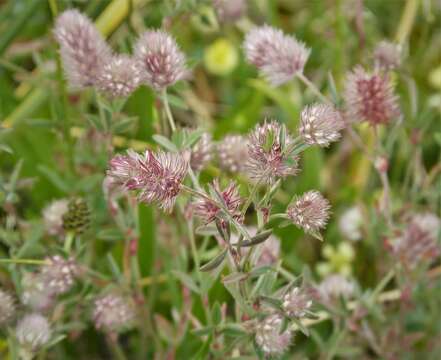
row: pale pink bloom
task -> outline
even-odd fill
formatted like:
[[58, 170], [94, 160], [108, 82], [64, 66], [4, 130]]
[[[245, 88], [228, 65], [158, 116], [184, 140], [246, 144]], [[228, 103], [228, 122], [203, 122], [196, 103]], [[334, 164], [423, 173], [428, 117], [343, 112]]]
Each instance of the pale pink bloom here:
[[307, 232], [314, 233], [325, 227], [329, 216], [330, 205], [327, 199], [326, 199], [316, 190], [305, 192], [301, 197], [296, 197], [292, 203], [288, 206], [287, 213], [288, 217], [292, 220], [294, 224], [302, 228]]
[[213, 5], [217, 15], [220, 21], [225, 22], [233, 22], [241, 18], [246, 12], [247, 8], [247, 4], [246, 0], [213, 0]]
[[266, 122], [261, 125], [257, 125], [255, 129], [249, 134], [248, 149], [249, 158], [247, 167], [250, 177], [258, 181], [263, 181], [267, 183], [271, 183], [277, 178], [282, 178], [298, 174], [298, 156], [286, 153], [285, 151], [292, 141], [289, 135], [282, 131], [282, 125], [276, 121]]
[[317, 288], [319, 296], [323, 301], [328, 302], [331, 300], [337, 300], [341, 297], [348, 298], [354, 294], [355, 290], [355, 286], [354, 282], [349, 280], [344, 276], [340, 274], [333, 274], [328, 276], [319, 284]]
[[148, 85], [158, 91], [168, 87], [185, 78], [188, 74], [186, 67], [186, 59], [184, 54], [179, 48], [174, 38], [167, 33], [161, 30], [151, 30], [142, 34], [135, 45], [134, 53], [140, 67], [142, 80]]
[[312, 305], [312, 301], [308, 295], [304, 291], [298, 287], [295, 287], [289, 291], [283, 296], [282, 301], [282, 306], [286, 314], [290, 317], [301, 318], [305, 316]]
[[24, 347], [33, 351], [37, 350], [48, 343], [51, 337], [52, 333], [50, 325], [47, 319], [43, 316], [37, 313], [33, 313], [24, 316], [18, 323], [16, 329], [16, 337], [19, 343]]
[[190, 165], [193, 170], [198, 172], [202, 170], [211, 160], [212, 156], [213, 145], [211, 135], [208, 133], [204, 133], [193, 147], [191, 151]]
[[55, 37], [60, 46], [60, 52], [64, 67], [65, 73], [71, 87], [76, 88], [83, 88], [89, 86], [95, 85], [99, 74], [111, 57], [112, 51], [88, 17], [75, 10], [68, 10], [59, 15], [56, 21], [54, 32]]
[[292, 341], [292, 333], [289, 327], [281, 333], [283, 322], [282, 316], [278, 314], [273, 314], [266, 317], [257, 324], [255, 334], [255, 340], [260, 349], [268, 356], [278, 356], [283, 354], [289, 347]]
[[79, 267], [73, 258], [65, 259], [58, 255], [48, 257], [44, 260], [48, 263], [41, 268], [39, 276], [42, 283], [44, 285], [47, 292], [53, 295], [59, 295], [68, 291], [74, 284], [76, 278], [79, 274]]
[[237, 173], [243, 171], [248, 160], [248, 139], [240, 135], [227, 135], [217, 146], [219, 164], [221, 168], [232, 173]]
[[252, 29], [247, 34], [244, 43], [244, 48], [247, 61], [257, 67], [260, 73], [274, 86], [280, 85], [289, 81], [298, 73], [302, 72], [311, 50], [307, 48], [304, 43], [300, 42], [293, 36], [286, 35], [280, 30], [267, 25]]
[[53, 235], [61, 235], [64, 233], [63, 224], [63, 216], [68, 210], [68, 205], [69, 201], [66, 199], [59, 199], [61, 200], [56, 200], [52, 202], [47, 206], [43, 210], [43, 217], [45, 228], [48, 234]]
[[399, 67], [401, 63], [401, 49], [399, 45], [386, 41], [382, 41], [375, 46], [374, 54], [374, 58], [375, 66], [381, 69], [387, 70], [387, 71], [395, 69]]
[[330, 143], [339, 140], [341, 136], [340, 131], [346, 126], [339, 111], [335, 109], [332, 105], [324, 104], [315, 104], [302, 109], [299, 132], [305, 143], [312, 145], [318, 145], [324, 147], [329, 146]]
[[0, 325], [4, 325], [8, 323], [14, 316], [16, 312], [16, 307], [14, 298], [8, 292], [4, 291], [0, 288]]
[[105, 332], [114, 333], [122, 332], [131, 328], [135, 322], [136, 314], [133, 301], [129, 298], [116, 294], [109, 294], [94, 300], [93, 318], [96, 328]]
[[359, 121], [367, 121], [372, 125], [386, 124], [392, 119], [400, 116], [400, 111], [398, 103], [398, 99], [394, 92], [393, 86], [387, 74], [376, 70], [370, 73], [366, 71], [360, 66], [359, 66], [347, 75], [345, 84], [344, 95], [346, 106], [346, 116], [350, 122]]

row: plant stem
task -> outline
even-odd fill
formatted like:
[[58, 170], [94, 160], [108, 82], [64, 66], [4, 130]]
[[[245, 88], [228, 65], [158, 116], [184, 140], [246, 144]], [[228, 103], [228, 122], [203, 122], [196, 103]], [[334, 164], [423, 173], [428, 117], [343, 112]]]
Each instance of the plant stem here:
[[173, 134], [176, 130], [176, 128], [172, 113], [169, 105], [166, 88], [162, 90], [162, 98], [165, 111], [170, 127]]
[[324, 102], [330, 104], [334, 104], [325, 96], [324, 96], [316, 86], [302, 73], [298, 73], [296, 76], [309, 88], [312, 92]]
[[36, 265], [47, 265], [47, 261], [43, 260], [31, 259], [0, 259], [0, 265], [1, 263], [8, 264], [17, 264]]
[[66, 235], [66, 236], [64, 244], [64, 250], [66, 253], [70, 253], [71, 252], [71, 248], [75, 237], [75, 233], [71, 231], [69, 231]]

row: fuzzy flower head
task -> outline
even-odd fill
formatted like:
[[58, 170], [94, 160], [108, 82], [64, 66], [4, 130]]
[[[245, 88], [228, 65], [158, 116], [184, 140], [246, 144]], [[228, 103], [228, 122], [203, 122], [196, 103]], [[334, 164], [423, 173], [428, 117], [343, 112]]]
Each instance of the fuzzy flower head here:
[[340, 232], [347, 238], [353, 241], [359, 241], [362, 237], [362, 228], [364, 220], [363, 215], [361, 209], [357, 206], [353, 206], [344, 212], [341, 216], [338, 223]]
[[56, 21], [54, 32], [55, 37], [60, 46], [60, 52], [66, 75], [70, 85], [74, 88], [83, 88], [88, 86], [95, 85], [99, 74], [103, 69], [110, 57], [112, 52], [89, 18], [88, 18], [76, 10], [67, 10], [60, 15]]
[[100, 72], [97, 81], [97, 88], [102, 92], [113, 98], [120, 97], [128, 97], [140, 84], [141, 78], [138, 63], [133, 59], [125, 55], [119, 55], [117, 56], [113, 56], [104, 66]]
[[340, 274], [331, 274], [326, 277], [319, 285], [317, 288], [320, 297], [323, 301], [328, 302], [332, 300], [336, 300], [340, 298], [340, 297], [349, 298], [354, 294], [355, 290], [355, 284], [346, 277]]
[[313, 190], [305, 193], [300, 197], [296, 197], [292, 203], [288, 207], [287, 214], [293, 223], [299, 227], [303, 228], [305, 232], [311, 233], [315, 233], [322, 229], [326, 226], [329, 216], [330, 205], [327, 199], [322, 196], [320, 192]]
[[251, 178], [259, 181], [263, 181], [271, 184], [276, 178], [296, 175], [298, 172], [298, 157], [285, 153], [285, 149], [292, 142], [291, 138], [287, 135], [283, 125], [276, 121], [266, 122], [256, 127], [249, 136], [248, 152], [249, 156], [247, 167]]
[[260, 245], [261, 249], [260, 250], [260, 254], [256, 261], [256, 267], [264, 266], [268, 266], [274, 264], [279, 260], [280, 252], [280, 241], [275, 235], [271, 235], [265, 242]]
[[402, 233], [392, 244], [392, 252], [397, 258], [406, 268], [411, 269], [415, 268], [419, 265], [426, 263], [430, 263], [440, 256], [440, 249], [437, 241], [441, 223], [439, 219], [436, 215], [429, 213], [420, 214], [414, 215], [407, 226]]
[[59, 199], [61, 200], [56, 200], [51, 203], [43, 209], [43, 217], [45, 228], [48, 234], [53, 235], [61, 235], [64, 233], [63, 226], [63, 216], [68, 210], [68, 199]]
[[[240, 212], [239, 208], [242, 201], [240, 197], [237, 185], [235, 182], [231, 182], [224, 190], [221, 190], [218, 180], [213, 180], [213, 188], [221, 197], [225, 207], [228, 211], [231, 216], [235, 218], [240, 219]], [[207, 224], [215, 220], [221, 211], [221, 210], [216, 204], [209, 200], [204, 198], [202, 198], [197, 200], [194, 204], [194, 214], [203, 219]]]
[[247, 7], [247, 0], [213, 0], [213, 5], [217, 15], [220, 21], [225, 22], [233, 22], [239, 19], [246, 13]]
[[284, 332], [280, 333], [283, 325], [283, 318], [278, 314], [273, 314], [268, 316], [263, 320], [257, 324], [256, 328], [255, 339], [258, 346], [264, 352], [266, 356], [278, 356], [283, 354], [290, 346], [292, 339], [292, 333], [288, 326]]
[[294, 287], [294, 288], [287, 292], [283, 297], [282, 302], [282, 306], [285, 312], [289, 317], [294, 318], [301, 318], [305, 316], [312, 305], [312, 301], [308, 295], [304, 291], [298, 287]]
[[330, 143], [337, 141], [341, 137], [340, 132], [345, 126], [345, 124], [339, 111], [332, 106], [327, 104], [313, 104], [315, 105], [307, 106], [302, 112], [300, 122], [299, 132], [305, 143], [312, 145], [318, 145], [324, 147], [329, 146]]
[[14, 298], [8, 293], [1, 289], [0, 290], [0, 325], [2, 325], [6, 324], [14, 317], [16, 309]]
[[34, 311], [41, 312], [45, 312], [52, 308], [54, 304], [55, 298], [54, 294], [47, 290], [47, 284], [43, 280], [41, 273], [34, 273], [26, 272], [22, 278], [22, 285], [23, 291], [21, 296], [21, 300], [23, 304]]
[[376, 47], [374, 51], [374, 61], [377, 68], [383, 69], [387, 71], [395, 69], [399, 67], [401, 63], [401, 49], [399, 45], [386, 41], [381, 41]]
[[93, 318], [96, 328], [105, 332], [114, 333], [122, 332], [131, 328], [135, 322], [136, 314], [134, 305], [131, 299], [115, 294], [109, 294], [95, 300], [93, 314]]
[[78, 266], [73, 258], [65, 259], [58, 255], [46, 258], [47, 264], [41, 268], [41, 280], [45, 287], [47, 292], [54, 295], [59, 295], [67, 292], [72, 287], [79, 272]]
[[255, 28], [248, 32], [245, 39], [244, 46], [247, 61], [257, 67], [260, 73], [274, 86], [278, 86], [289, 81], [298, 73], [302, 73], [305, 64], [310, 54], [310, 50], [303, 43], [298, 41], [295, 37], [286, 35], [282, 31], [266, 25]]
[[27, 349], [32, 350], [36, 350], [40, 348], [48, 343], [51, 337], [51, 328], [49, 323], [47, 319], [43, 316], [37, 313], [32, 313], [34, 314], [29, 314], [19, 321], [17, 325], [16, 332], [16, 336], [18, 341], [21, 345]]
[[198, 172], [202, 170], [211, 160], [212, 156], [213, 145], [211, 135], [208, 133], [204, 133], [193, 147], [191, 154], [190, 161], [190, 165], [193, 170]]
[[351, 72], [347, 76], [345, 84], [344, 96], [346, 103], [346, 115], [350, 121], [367, 121], [372, 125], [386, 124], [392, 119], [400, 116], [400, 111], [398, 103], [398, 99], [394, 92], [393, 86], [387, 74], [377, 71], [370, 73], [366, 72], [362, 67], [358, 66]]
[[147, 203], [158, 203], [160, 207], [166, 211], [171, 211], [181, 188], [181, 184], [185, 177], [188, 169], [188, 162], [182, 154], [158, 151], [157, 153], [147, 150], [144, 155], [137, 154], [130, 150], [126, 156], [117, 155], [110, 162], [110, 168], [107, 173], [117, 183], [122, 185], [128, 190], [137, 190], [139, 201]]
[[231, 173], [237, 173], [243, 171], [248, 160], [248, 139], [247, 139], [240, 135], [228, 135], [217, 145], [217, 149], [219, 164], [221, 168]]
[[139, 64], [141, 71], [141, 77], [146, 84], [159, 91], [170, 86], [183, 79], [187, 76], [186, 62], [185, 55], [182, 53], [173, 37], [167, 33], [161, 30], [150, 30], [141, 35], [135, 46], [135, 57]]

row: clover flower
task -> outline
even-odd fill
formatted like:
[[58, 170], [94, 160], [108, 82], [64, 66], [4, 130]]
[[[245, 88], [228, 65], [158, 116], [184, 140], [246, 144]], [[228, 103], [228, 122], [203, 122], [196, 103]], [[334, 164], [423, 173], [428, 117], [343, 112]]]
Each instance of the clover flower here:
[[386, 124], [392, 119], [400, 115], [400, 111], [398, 103], [398, 99], [394, 92], [393, 86], [387, 74], [377, 71], [370, 73], [366, 71], [360, 66], [359, 66], [347, 75], [345, 84], [344, 95], [346, 106], [346, 115], [350, 121], [366, 121], [373, 125]]
[[340, 232], [348, 239], [354, 241], [360, 240], [362, 236], [362, 231], [361, 231], [363, 223], [363, 215], [360, 208], [357, 206], [353, 206], [345, 211], [340, 217], [338, 224]]
[[248, 140], [240, 135], [227, 135], [217, 146], [217, 150], [218, 154], [219, 164], [221, 168], [232, 173], [237, 173], [243, 171], [248, 160]]
[[283, 322], [282, 316], [278, 314], [273, 314], [268, 316], [258, 323], [256, 327], [255, 338], [256, 342], [260, 349], [264, 352], [266, 356], [278, 356], [283, 354], [290, 346], [292, 339], [292, 331], [288, 328], [281, 333]]
[[225, 22], [233, 22], [241, 18], [245, 13], [247, 9], [247, 4], [246, 0], [213, 0], [213, 5], [217, 15], [220, 21]]
[[399, 67], [401, 63], [401, 50], [399, 45], [386, 41], [382, 41], [375, 46], [374, 55], [374, 60], [375, 64], [378, 68], [383, 69], [387, 71], [395, 69]]
[[135, 307], [131, 299], [117, 294], [109, 294], [94, 300], [93, 318], [96, 328], [110, 333], [114, 332], [118, 333], [130, 329], [134, 324], [136, 317]]
[[[221, 190], [219, 183], [216, 178], [213, 182], [213, 188], [221, 197], [225, 207], [231, 216], [237, 219], [240, 219], [240, 212], [239, 208], [242, 201], [240, 197], [237, 185], [235, 182], [231, 182], [224, 190]], [[221, 210], [214, 202], [208, 199], [202, 198], [197, 200], [194, 204], [194, 211], [195, 215], [201, 217], [207, 224], [215, 220]]]
[[314, 233], [325, 227], [329, 217], [330, 203], [317, 191], [313, 190], [305, 193], [300, 197], [296, 197], [292, 203], [288, 207], [287, 214], [294, 224], [304, 229], [305, 232]]
[[294, 156], [285, 152], [286, 148], [292, 142], [291, 138], [287, 135], [283, 125], [274, 120], [257, 126], [249, 135], [248, 143], [248, 151], [249, 157], [247, 167], [250, 177], [258, 181], [263, 181], [267, 183], [271, 183], [277, 178], [282, 178], [298, 174], [298, 156]]
[[128, 97], [140, 84], [141, 78], [139, 64], [133, 59], [126, 55], [119, 55], [117, 56], [112, 56], [110, 60], [104, 65], [97, 78], [97, 89], [113, 98], [118, 97]]
[[9, 293], [4, 291], [5, 290], [0, 289], [0, 325], [2, 325], [6, 324], [14, 317], [16, 310], [15, 301], [13, 297]]
[[335, 109], [332, 105], [324, 104], [313, 104], [315, 105], [307, 106], [302, 112], [300, 122], [299, 132], [305, 143], [312, 145], [318, 145], [324, 147], [329, 146], [330, 143], [338, 140], [341, 136], [340, 131], [346, 126], [339, 111]]
[[355, 284], [346, 277], [340, 274], [330, 274], [318, 285], [317, 289], [320, 297], [323, 301], [327, 301], [339, 299], [340, 297], [349, 298], [354, 294], [355, 290]]
[[294, 288], [287, 292], [283, 297], [282, 302], [282, 306], [284, 310], [289, 317], [296, 318], [300, 318], [304, 317], [309, 309], [312, 305], [312, 301], [308, 295], [304, 291], [298, 287], [294, 287]]
[[183, 79], [187, 76], [186, 62], [185, 55], [182, 53], [173, 37], [167, 33], [161, 30], [150, 30], [141, 35], [135, 46], [134, 53], [137, 61], [141, 70], [141, 77], [144, 82], [155, 90], [159, 91], [170, 86]]
[[44, 313], [50, 309], [51, 309], [54, 304], [55, 298], [54, 294], [47, 289], [47, 284], [43, 280], [40, 272], [34, 273], [26, 272], [22, 278], [22, 285], [23, 291], [21, 295], [21, 302], [26, 306], [35, 311]]
[[43, 217], [45, 228], [48, 234], [53, 235], [61, 235], [64, 233], [63, 224], [63, 216], [68, 210], [68, 199], [59, 199], [61, 200], [56, 200], [51, 203], [43, 209]]
[[110, 58], [112, 51], [88, 17], [75, 10], [67, 10], [60, 15], [56, 20], [54, 35], [60, 46], [60, 52], [68, 82], [74, 88], [83, 88], [89, 86], [95, 85], [99, 75]]
[[138, 190], [138, 200], [147, 203], [158, 203], [161, 208], [166, 211], [171, 211], [181, 188], [181, 185], [186, 175], [188, 168], [188, 162], [181, 153], [170, 153], [159, 151], [157, 153], [147, 150], [143, 156], [132, 151], [128, 151], [128, 155], [124, 156], [120, 155], [115, 156], [110, 162], [110, 168], [107, 173], [117, 184], [121, 184], [128, 190]]
[[274, 86], [278, 86], [289, 81], [298, 73], [302, 73], [305, 64], [309, 56], [310, 50], [303, 43], [298, 41], [294, 36], [285, 35], [281, 30], [266, 25], [252, 29], [247, 34], [244, 43], [244, 48], [247, 61], [257, 67], [260, 73]]
[[65, 259], [58, 255], [46, 258], [47, 264], [42, 267], [40, 272], [41, 280], [45, 287], [47, 292], [54, 295], [59, 295], [68, 291], [73, 285], [79, 273], [79, 269], [77, 264], [73, 258]]
[[17, 325], [16, 330], [16, 336], [18, 341], [21, 345], [27, 349], [32, 350], [36, 350], [40, 348], [48, 343], [51, 337], [51, 328], [49, 323], [47, 319], [43, 316], [37, 313], [33, 313], [24, 316]]
[[213, 143], [212, 142], [211, 135], [208, 133], [204, 133], [200, 138], [198, 142], [194, 145], [191, 151], [190, 164], [191, 168], [195, 171], [201, 171], [207, 164], [211, 160], [212, 156]]

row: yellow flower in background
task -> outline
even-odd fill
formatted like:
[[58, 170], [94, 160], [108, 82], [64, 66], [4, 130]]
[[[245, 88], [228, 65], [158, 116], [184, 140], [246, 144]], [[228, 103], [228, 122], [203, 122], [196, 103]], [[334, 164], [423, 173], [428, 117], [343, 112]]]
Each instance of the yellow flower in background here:
[[429, 82], [431, 85], [439, 90], [441, 90], [441, 65], [436, 68], [432, 70], [429, 74], [428, 78]]
[[232, 42], [225, 38], [220, 38], [214, 42], [205, 49], [204, 56], [204, 63], [207, 70], [211, 73], [216, 75], [223, 76], [230, 74], [234, 70], [238, 63], [238, 52], [236, 48], [232, 43]]
[[330, 245], [326, 245], [323, 247], [322, 254], [326, 261], [318, 263], [316, 267], [317, 272], [322, 276], [325, 276], [332, 273], [337, 273], [341, 274], [345, 276], [349, 276], [352, 272], [352, 263], [355, 257], [355, 252], [351, 244], [347, 242], [343, 242], [338, 244], [336, 248]]

